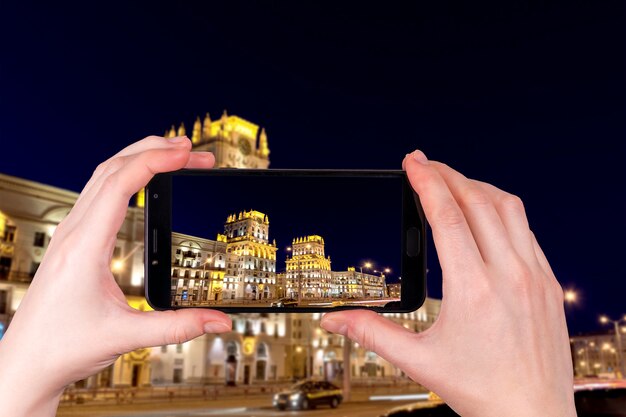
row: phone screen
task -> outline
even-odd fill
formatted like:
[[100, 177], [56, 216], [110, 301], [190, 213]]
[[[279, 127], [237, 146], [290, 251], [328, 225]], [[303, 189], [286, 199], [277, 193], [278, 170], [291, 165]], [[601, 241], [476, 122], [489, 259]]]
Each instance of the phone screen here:
[[266, 176], [197, 176], [173, 175], [172, 179], [171, 288], [171, 307], [215, 306], [294, 309], [351, 306], [384, 307], [387, 303], [400, 300], [402, 228], [402, 177]]

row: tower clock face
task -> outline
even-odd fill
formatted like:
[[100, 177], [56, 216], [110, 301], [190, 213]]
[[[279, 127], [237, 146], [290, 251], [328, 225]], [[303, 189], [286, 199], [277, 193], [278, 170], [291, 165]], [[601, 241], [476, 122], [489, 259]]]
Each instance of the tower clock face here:
[[240, 152], [244, 155], [249, 155], [251, 152], [251, 146], [249, 141], [245, 138], [244, 137], [240, 137], [238, 141], [238, 145]]

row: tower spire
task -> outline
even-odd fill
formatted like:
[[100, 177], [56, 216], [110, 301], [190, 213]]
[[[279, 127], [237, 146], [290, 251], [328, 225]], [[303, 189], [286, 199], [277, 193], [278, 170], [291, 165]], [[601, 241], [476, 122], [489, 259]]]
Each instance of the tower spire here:
[[202, 129], [202, 136], [204, 140], [207, 140], [211, 135], [211, 124], [212, 122], [209, 113], [207, 112], [204, 119]]
[[201, 122], [199, 116], [195, 120], [192, 133], [192, 143], [194, 144], [198, 144], [201, 140], [202, 133], [202, 129]]
[[267, 135], [265, 131], [265, 128], [262, 128], [260, 135], [259, 142], [259, 152], [262, 157], [267, 158], [269, 155], [270, 151], [268, 145]]
[[174, 125], [172, 124], [171, 128], [167, 137], [175, 137], [176, 135], [176, 130]]
[[184, 122], [183, 122], [178, 129], [177, 134], [177, 136], [185, 136], [186, 132]]

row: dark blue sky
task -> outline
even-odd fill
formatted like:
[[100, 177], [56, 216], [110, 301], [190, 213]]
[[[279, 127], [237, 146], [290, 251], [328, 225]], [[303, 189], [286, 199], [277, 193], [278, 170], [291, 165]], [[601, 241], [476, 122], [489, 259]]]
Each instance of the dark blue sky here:
[[[286, 255], [292, 255], [285, 249], [292, 244], [292, 238], [318, 234], [324, 238], [326, 256], [331, 258], [332, 271], [345, 271], [350, 266], [357, 268], [369, 261], [377, 271], [389, 267], [393, 272], [388, 275], [388, 282], [397, 282], [401, 272], [402, 207], [402, 183], [400, 178], [369, 178], [367, 182], [359, 178], [256, 177], [217, 177], [183, 176], [174, 178], [172, 184], [172, 227], [174, 231], [215, 240], [217, 233], [224, 233], [224, 224], [228, 215], [254, 209], [267, 215], [269, 220], [269, 243], [276, 239], [277, 249], [276, 272], [284, 272]], [[369, 199], [376, 194], [377, 200]]]
[[[267, 128], [273, 168], [398, 168], [404, 154], [419, 146], [430, 158], [444, 161], [471, 177], [485, 180], [524, 198], [531, 225], [563, 286], [579, 289], [582, 300], [567, 312], [572, 332], [597, 329], [597, 314], [624, 315], [626, 287], [626, 197], [624, 4], [615, 1], [565, 2], [535, 5], [505, 2], [496, 5], [408, 2], [351, 5], [290, 2], [282, 5], [232, 2], [123, 3], [34, 4], [24, 1], [1, 3], [0, 110], [0, 138], [2, 146], [1, 172], [79, 191], [97, 164], [130, 142], [150, 134], [161, 134], [173, 123], [185, 122], [187, 126], [208, 110], [215, 118], [225, 109]], [[429, 294], [440, 295], [439, 269], [431, 257]]]

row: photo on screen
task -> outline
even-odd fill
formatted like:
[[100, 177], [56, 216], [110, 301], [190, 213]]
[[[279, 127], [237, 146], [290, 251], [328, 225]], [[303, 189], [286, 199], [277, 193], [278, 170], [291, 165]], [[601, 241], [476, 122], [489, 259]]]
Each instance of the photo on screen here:
[[286, 309], [305, 307], [373, 306], [382, 307], [390, 301], [400, 301], [402, 210], [402, 180], [398, 178], [244, 176], [173, 176], [172, 188], [171, 285], [171, 307], [217, 306]]

